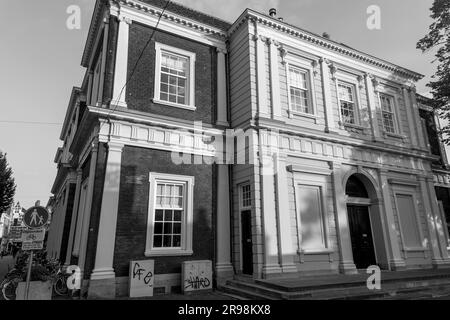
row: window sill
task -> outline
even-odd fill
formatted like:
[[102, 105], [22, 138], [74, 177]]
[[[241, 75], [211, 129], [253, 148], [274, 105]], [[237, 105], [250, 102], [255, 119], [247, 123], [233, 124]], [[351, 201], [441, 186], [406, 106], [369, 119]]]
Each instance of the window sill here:
[[312, 249], [302, 250], [298, 250], [298, 254], [311, 255], [328, 254], [330, 254], [334, 252], [334, 250], [332, 249], [325, 248], [323, 249]]
[[362, 126], [357, 124], [347, 123], [343, 123], [341, 124], [344, 128], [347, 127], [348, 127], [364, 131], [366, 128]]
[[151, 250], [145, 251], [145, 256], [148, 257], [167, 256], [189, 256], [193, 254], [193, 251], [191, 250], [173, 249], [175, 250]]
[[154, 98], [153, 100], [152, 98], [152, 102], [159, 104], [166, 105], [173, 107], [175, 107], [189, 110], [194, 111], [196, 110], [196, 107], [192, 105], [185, 105], [171, 102], [167, 101], [165, 101]]
[[319, 117], [316, 115], [302, 112], [291, 110], [289, 112], [290, 117], [291, 115], [296, 116], [308, 118], [314, 119], [318, 119]]
[[404, 251], [411, 252], [420, 252], [427, 251], [427, 248], [419, 247], [412, 247], [408, 248], [404, 248]]
[[406, 138], [405, 136], [400, 134], [394, 133], [383, 131], [383, 133], [385, 137], [389, 137], [401, 139], [405, 139]]

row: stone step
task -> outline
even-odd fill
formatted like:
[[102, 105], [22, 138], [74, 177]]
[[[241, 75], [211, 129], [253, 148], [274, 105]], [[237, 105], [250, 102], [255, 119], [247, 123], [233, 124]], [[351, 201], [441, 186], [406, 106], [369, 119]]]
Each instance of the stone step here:
[[231, 291], [238, 296], [250, 299], [273, 299], [296, 300], [336, 300], [367, 299], [412, 299], [412, 297], [423, 298], [431, 298], [432, 296], [428, 289], [432, 288], [443, 296], [450, 295], [450, 275], [434, 275], [405, 276], [397, 278], [393, 278], [382, 281], [381, 290], [369, 290], [366, 285], [366, 278], [362, 281], [354, 278], [346, 283], [337, 282], [325, 284], [322, 279], [316, 286], [312, 285], [311, 281], [305, 285], [291, 286], [284, 286], [273, 281], [269, 282], [263, 280], [243, 281], [236, 279], [227, 281], [225, 290]]
[[311, 295], [310, 293], [298, 292], [289, 292], [277, 290], [260, 285], [256, 283], [242, 282], [238, 280], [230, 280], [226, 282], [230, 286], [240, 288], [249, 291], [257, 292], [257, 293], [277, 299], [288, 299], [286, 300], [294, 299], [310, 297]]
[[275, 298], [257, 293], [250, 290], [245, 290], [245, 289], [232, 286], [226, 284], [219, 287], [218, 290], [223, 292], [240, 298], [240, 300], [277, 300]]

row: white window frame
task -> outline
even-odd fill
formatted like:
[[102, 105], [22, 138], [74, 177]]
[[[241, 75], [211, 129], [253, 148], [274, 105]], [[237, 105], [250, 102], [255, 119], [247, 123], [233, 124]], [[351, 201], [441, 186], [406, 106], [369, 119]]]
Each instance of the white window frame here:
[[[286, 57], [285, 70], [286, 74], [287, 88], [288, 112], [289, 117], [293, 119], [293, 115], [306, 117], [316, 119], [318, 118], [317, 112], [316, 101], [316, 96], [314, 87], [314, 69], [312, 65], [312, 60], [309, 64], [305, 61], [298, 58], [296, 59], [291, 56]], [[290, 88], [291, 84], [290, 79], [290, 73], [289, 71], [290, 67], [298, 69], [307, 73], [308, 100], [313, 113], [307, 113], [298, 111], [293, 109], [291, 102], [291, 97]]]
[[[361, 128], [360, 110], [361, 102], [360, 98], [359, 85], [357, 82], [351, 81], [345, 77], [340, 77], [336, 79], [336, 93], [338, 106], [339, 118], [340, 124], [343, 126], [347, 126]], [[339, 85], [343, 85], [345, 86], [352, 87], [353, 91], [354, 99], [354, 104], [355, 108], [354, 112], [355, 116], [355, 123], [344, 122], [342, 115], [341, 106], [341, 101], [339, 93]]]
[[[191, 110], [196, 110], [195, 101], [195, 67], [196, 55], [195, 53], [184, 50], [156, 42], [155, 47], [156, 54], [155, 55], [155, 68], [154, 91], [154, 95], [153, 102], [155, 103]], [[186, 104], [182, 104], [166, 101], [160, 99], [161, 66], [161, 56], [163, 51], [189, 59], [189, 73], [187, 79], [188, 95], [187, 99]]]
[[[149, 172], [149, 205], [147, 225], [147, 232], [145, 252], [145, 256], [149, 257], [156, 256], [177, 256], [192, 255], [193, 253], [192, 247], [193, 229], [193, 207], [195, 178], [192, 176], [177, 175], [161, 173]], [[181, 248], [161, 247], [153, 248], [154, 221], [156, 205], [156, 191], [158, 182], [181, 184], [183, 184], [185, 197], [181, 231]]]
[[394, 118], [394, 123], [395, 131], [394, 133], [386, 131], [384, 126], [384, 122], [382, 121], [383, 134], [390, 136], [401, 137], [402, 133], [401, 130], [401, 126], [399, 114], [399, 110], [398, 95], [393, 92], [388, 91], [384, 90], [385, 91], [378, 91], [378, 101], [381, 114], [381, 120], [383, 120], [383, 112], [381, 99], [381, 95], [383, 95], [389, 98], [392, 98]]

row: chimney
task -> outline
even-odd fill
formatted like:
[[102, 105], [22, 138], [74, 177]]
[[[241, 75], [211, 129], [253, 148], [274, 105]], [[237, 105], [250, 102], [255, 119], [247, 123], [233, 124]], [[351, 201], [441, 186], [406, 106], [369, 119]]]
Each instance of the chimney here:
[[273, 18], [275, 18], [277, 13], [277, 10], [275, 8], [271, 8], [269, 11], [269, 15]]
[[329, 39], [330, 39], [330, 35], [326, 32], [325, 31], [322, 35], [324, 38]]

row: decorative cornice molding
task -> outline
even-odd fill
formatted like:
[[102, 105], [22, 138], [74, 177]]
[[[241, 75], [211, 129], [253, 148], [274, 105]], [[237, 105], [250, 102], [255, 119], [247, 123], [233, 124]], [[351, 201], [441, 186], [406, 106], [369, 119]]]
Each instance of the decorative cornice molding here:
[[254, 11], [247, 9], [230, 28], [228, 34], [231, 36], [245, 21], [249, 20], [256, 23], [259, 23], [265, 26], [299, 39], [309, 42], [313, 44], [327, 49], [374, 66], [380, 68], [387, 70], [409, 79], [416, 81], [422, 79], [424, 76], [418, 73], [399, 66], [354, 49], [345, 46], [329, 39], [324, 38], [286, 23], [260, 14]]
[[[228, 37], [226, 31], [188, 18], [178, 15], [169, 11], [165, 11], [162, 16], [162, 20], [168, 21], [206, 34], [215, 36], [224, 40]], [[130, 0], [117, 0], [116, 2], [123, 6], [137, 10], [159, 18], [162, 12], [162, 9], [148, 4], [136, 1]]]

